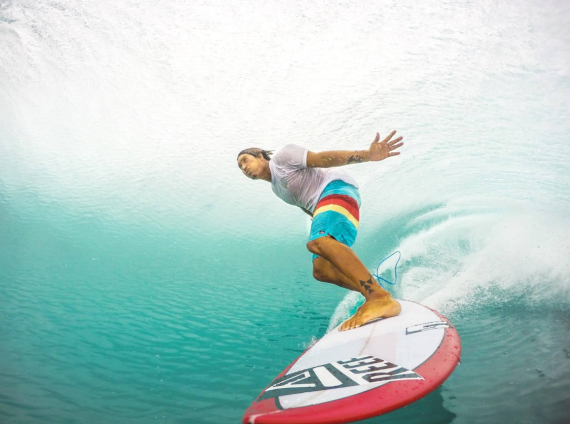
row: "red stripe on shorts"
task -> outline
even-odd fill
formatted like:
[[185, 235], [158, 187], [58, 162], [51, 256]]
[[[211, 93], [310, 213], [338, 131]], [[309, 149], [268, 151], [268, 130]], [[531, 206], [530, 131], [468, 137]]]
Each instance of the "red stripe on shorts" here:
[[355, 219], [359, 221], [359, 210], [358, 203], [355, 199], [350, 196], [346, 195], [332, 194], [321, 199], [318, 203], [315, 209], [316, 210], [321, 207], [332, 204], [340, 206], [346, 209]]

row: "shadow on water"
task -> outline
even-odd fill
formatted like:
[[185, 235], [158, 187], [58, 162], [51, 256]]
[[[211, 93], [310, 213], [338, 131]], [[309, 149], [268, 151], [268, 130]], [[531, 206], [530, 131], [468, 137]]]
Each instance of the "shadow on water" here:
[[447, 391], [442, 385], [438, 389], [416, 402], [410, 405], [381, 416], [365, 420], [358, 422], [364, 424], [390, 424], [394, 423], [419, 424], [447, 424], [452, 422], [456, 419], [456, 414], [448, 410], [444, 405], [444, 398], [443, 393]]

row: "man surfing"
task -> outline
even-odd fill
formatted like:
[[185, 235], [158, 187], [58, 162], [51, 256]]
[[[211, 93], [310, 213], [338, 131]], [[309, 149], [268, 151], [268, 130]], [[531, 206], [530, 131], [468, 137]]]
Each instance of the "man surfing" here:
[[361, 293], [365, 298], [365, 302], [354, 315], [340, 326], [339, 330], [344, 331], [359, 327], [372, 320], [381, 317], [386, 318], [398, 315], [401, 311], [401, 306], [390, 294], [380, 286], [351, 248], [355, 241], [359, 222], [360, 197], [356, 181], [346, 172], [338, 168], [348, 164], [382, 160], [401, 154], [395, 150], [403, 145], [402, 137], [393, 138], [397, 131], [393, 131], [380, 142], [379, 132], [368, 150], [356, 151], [329, 151], [314, 153], [298, 145], [290, 144], [280, 149], [271, 156], [272, 152], [257, 148], [245, 149], [238, 154], [238, 166], [247, 177], [270, 182], [274, 193], [286, 202], [299, 207], [313, 217], [307, 249], [313, 253], [313, 275], [315, 279]]

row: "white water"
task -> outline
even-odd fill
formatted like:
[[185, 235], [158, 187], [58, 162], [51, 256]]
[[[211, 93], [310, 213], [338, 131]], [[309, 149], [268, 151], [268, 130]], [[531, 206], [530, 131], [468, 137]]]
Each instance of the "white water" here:
[[[570, 292], [570, 3], [564, 0], [399, 1], [172, 1], [0, 0], [0, 203], [6, 238], [18, 241], [18, 250], [5, 245], [5, 263], [22, 273], [4, 280], [5, 288], [30, 295], [31, 306], [13, 295], [5, 305], [8, 367], [22, 364], [9, 381], [29, 383], [21, 394], [24, 413], [36, 414], [37, 398], [47, 404], [37, 421], [77, 419], [78, 409], [62, 407], [62, 392], [75, 402], [77, 393], [93, 402], [81, 411], [84, 422], [109, 418], [109, 385], [115, 393], [116, 423], [143, 413], [147, 422], [167, 410], [171, 417], [206, 422], [235, 422], [255, 392], [268, 381], [268, 367], [293, 359], [293, 352], [284, 350], [293, 336], [309, 341], [321, 317], [326, 321], [334, 289], [315, 307], [320, 288], [310, 280], [310, 254], [305, 251], [307, 216], [275, 198], [267, 184], [244, 179], [235, 163], [237, 153], [245, 147], [277, 148], [291, 141], [314, 150], [366, 149], [376, 134], [396, 129], [406, 138], [400, 156], [377, 164], [352, 165], [346, 169], [359, 180], [363, 202], [359, 236], [355, 249], [371, 270], [394, 249], [402, 252], [396, 296], [428, 304], [446, 314], [498, 304], [514, 306], [517, 313], [505, 320], [480, 313], [472, 327], [463, 320], [466, 360], [476, 359], [449, 387], [460, 401], [445, 400], [468, 423], [485, 420], [478, 405], [488, 401], [497, 422], [520, 417], [539, 417], [543, 410], [565, 414], [565, 380], [524, 380], [532, 360], [555, 364], [552, 373], [566, 370], [566, 321], [548, 313], [531, 334], [521, 325], [534, 304], [567, 312]], [[122, 311], [137, 293], [142, 289], [164, 289], [149, 312], [172, 308], [171, 320], [157, 319], [156, 333], [169, 326], [189, 325], [184, 337], [200, 341], [187, 352], [187, 339], [171, 334], [183, 352], [171, 370], [171, 381], [181, 378], [158, 402], [147, 390], [156, 363], [147, 361], [141, 369], [129, 358], [78, 391], [74, 367], [61, 374], [59, 364], [92, 362], [93, 350], [62, 350], [60, 362], [38, 360], [36, 345], [24, 349], [12, 342], [30, 336], [17, 325], [42, 333], [49, 313], [59, 318], [58, 297], [69, 289], [80, 301], [70, 303], [93, 328], [104, 328], [98, 315], [111, 305]], [[219, 357], [207, 349], [237, 353], [227, 358], [226, 368], [242, 372], [230, 391], [243, 397], [235, 401], [220, 391]], [[63, 317], [52, 335], [58, 350], [65, 342], [81, 347], [82, 326], [72, 332]], [[329, 325], [347, 317], [359, 297], [350, 293], [338, 306]], [[220, 297], [211, 284], [213, 268], [224, 283], [235, 276], [229, 297]], [[518, 330], [510, 335], [526, 353], [501, 356], [516, 343], [503, 343], [511, 325]], [[132, 321], [112, 321], [120, 336], [124, 327], [146, 325], [135, 313]], [[265, 274], [285, 281], [271, 282], [272, 293], [256, 282]], [[488, 387], [495, 373], [501, 382], [516, 376], [513, 386]], [[18, 409], [12, 391], [4, 396], [12, 414]], [[540, 358], [532, 339], [537, 333], [542, 340]], [[188, 356], [194, 355], [197, 368], [187, 372]], [[194, 376], [195, 391], [188, 392], [187, 374]], [[109, 360], [106, 352], [97, 356], [104, 370]], [[61, 279], [59, 292], [45, 283]], [[122, 368], [136, 377], [121, 381]], [[254, 296], [257, 308], [242, 309]], [[486, 346], [488, 361], [477, 367]], [[30, 374], [44, 368], [49, 378]], [[523, 399], [519, 387], [533, 387]], [[68, 264], [77, 274], [61, 274]], [[203, 315], [221, 317], [206, 324]], [[287, 329], [277, 342], [275, 329]], [[425, 418], [411, 406], [411, 416]], [[269, 355], [251, 346], [264, 345]], [[216, 406], [232, 404], [230, 412]], [[488, 322], [502, 328], [482, 328]]]
[[[208, 2], [204, 3], [132, 2], [3, 1], [1, 25], [1, 106], [2, 152], [12, 165], [2, 173], [7, 184], [32, 184], [46, 192], [68, 189], [87, 202], [120, 186], [129, 197], [157, 206], [155, 190], [170, 198], [176, 194], [162, 183], [173, 178], [189, 191], [222, 179], [243, 188], [223, 194], [235, 202], [250, 182], [239, 179], [232, 163], [236, 152], [243, 146], [260, 145], [273, 148], [287, 142], [303, 143], [313, 149], [364, 148], [373, 139], [376, 129], [384, 134], [396, 127], [408, 142], [401, 157], [377, 166], [352, 167], [369, 199], [380, 196], [395, 214], [408, 205], [483, 193], [542, 202], [548, 206], [568, 204], [568, 103], [570, 67], [569, 15], [567, 2], [461, 2], [434, 7], [407, 2], [327, 2], [310, 7], [301, 2]], [[378, 183], [391, 189], [379, 191]]]
[[[1, 5], [0, 37], [0, 160], [2, 182], [9, 194], [26, 190], [78, 213], [89, 209], [122, 220], [177, 226], [213, 225], [220, 231], [235, 231], [236, 225], [272, 227], [276, 233], [305, 232], [297, 212], [274, 199], [265, 184], [243, 180], [234, 163], [236, 153], [246, 146], [276, 147], [293, 141], [314, 150], [366, 148], [378, 130], [383, 134], [396, 127], [406, 139], [401, 156], [382, 163], [353, 166], [348, 170], [360, 180], [364, 203], [361, 230], [396, 233], [403, 255], [402, 295], [442, 308], [469, 302], [475, 289], [493, 284], [508, 290], [539, 288], [556, 296], [567, 296], [570, 274], [566, 259], [569, 253], [570, 160], [570, 14], [567, 2], [457, 2], [437, 6], [408, 2], [325, 2], [309, 6], [302, 2], [209, 2], [205, 3], [131, 2], [4, 1]], [[410, 235], [381, 225], [428, 204], [441, 205], [405, 224], [418, 229]], [[227, 220], [227, 204], [232, 205], [233, 220]], [[417, 258], [422, 266], [405, 265]]]
[[401, 249], [407, 253], [408, 260], [421, 259], [424, 266], [411, 266], [402, 280], [403, 296], [421, 300], [426, 304], [449, 311], [492, 300], [505, 302], [523, 295], [529, 303], [543, 300], [567, 303], [570, 298], [570, 263], [564, 259], [570, 252], [567, 230], [570, 223], [570, 217], [544, 213], [521, 212], [502, 216], [467, 217], [447, 220], [403, 241]]

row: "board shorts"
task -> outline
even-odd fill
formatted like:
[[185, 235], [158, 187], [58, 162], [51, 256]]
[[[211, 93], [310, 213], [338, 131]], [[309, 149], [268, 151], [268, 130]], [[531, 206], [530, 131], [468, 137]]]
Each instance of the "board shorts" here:
[[[326, 186], [318, 201], [314, 212], [309, 239], [309, 241], [329, 235], [349, 247], [353, 245], [356, 239], [359, 223], [359, 210], [361, 202], [359, 193], [356, 187], [341, 180], [334, 180]], [[313, 254], [312, 261], [319, 255]]]

